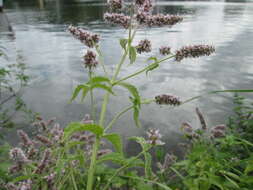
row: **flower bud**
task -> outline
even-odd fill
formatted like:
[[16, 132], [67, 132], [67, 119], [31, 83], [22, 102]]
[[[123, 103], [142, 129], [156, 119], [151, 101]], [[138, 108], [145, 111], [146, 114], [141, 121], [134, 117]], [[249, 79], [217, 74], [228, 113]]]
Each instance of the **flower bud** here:
[[96, 54], [92, 51], [88, 50], [86, 54], [84, 56], [84, 62], [85, 68], [90, 68], [88, 69], [96, 68], [97, 64], [98, 66], [98, 61], [96, 59]]

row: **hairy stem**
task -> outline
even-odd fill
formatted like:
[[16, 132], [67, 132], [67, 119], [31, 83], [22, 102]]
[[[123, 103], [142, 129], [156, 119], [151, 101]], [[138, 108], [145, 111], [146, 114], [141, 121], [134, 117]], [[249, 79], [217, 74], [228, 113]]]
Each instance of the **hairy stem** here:
[[95, 144], [94, 142], [93, 148], [91, 160], [90, 167], [88, 173], [88, 177], [87, 186], [86, 190], [92, 190], [94, 174], [96, 165], [97, 153], [99, 148], [100, 142], [100, 138], [96, 137]]

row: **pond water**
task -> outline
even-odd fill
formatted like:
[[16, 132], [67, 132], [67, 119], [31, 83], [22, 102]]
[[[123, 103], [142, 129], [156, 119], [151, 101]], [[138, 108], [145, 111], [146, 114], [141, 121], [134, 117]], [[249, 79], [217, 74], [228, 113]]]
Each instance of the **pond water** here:
[[[69, 24], [78, 25], [101, 35], [101, 46], [106, 64], [110, 71], [119, 60], [119, 56], [122, 52], [119, 47], [118, 39], [127, 36], [126, 31], [118, 27], [106, 24], [103, 20], [103, 14], [107, 8], [104, 3], [96, 3], [90, 4], [59, 1], [55, 0], [43, 5], [33, 1], [26, 1], [22, 3], [14, 2], [7, 4], [6, 13], [14, 31], [15, 37], [8, 32], [0, 32], [0, 41], [7, 49], [11, 62], [15, 62], [17, 55], [29, 68], [28, 72], [32, 77], [32, 81], [29, 87], [24, 91], [23, 96], [29, 107], [46, 118], [55, 117], [63, 126], [72, 121], [81, 120], [85, 113], [89, 113], [89, 101], [82, 103], [76, 101], [68, 103], [73, 90], [76, 85], [87, 80], [87, 74], [82, 64], [82, 55], [85, 49], [81, 43], [73, 38], [66, 30]], [[158, 28], [142, 29], [137, 33], [135, 44], [139, 39], [150, 38], [152, 42], [153, 53], [141, 55], [135, 64], [126, 66], [120, 73], [123, 77], [143, 67], [145, 59], [152, 55], [158, 55], [158, 48], [162, 45], [168, 45], [176, 49], [184, 45], [197, 44], [210, 44], [216, 47], [215, 55], [199, 59], [186, 60], [179, 64], [175, 64], [171, 62], [163, 63], [160, 68], [154, 71], [147, 76], [144, 74], [133, 80], [128, 80], [139, 88], [142, 96], [148, 98], [164, 93], [175, 94], [184, 100], [211, 90], [238, 89], [248, 89], [253, 87], [253, 3], [205, 2], [167, 2], [159, 2], [155, 12], [184, 15], [184, 23], [179, 24], [172, 28]], [[160, 107], [154, 104], [142, 107], [141, 118], [143, 128], [139, 129], [134, 126], [131, 112], [122, 117], [113, 130], [119, 132], [125, 137], [132, 135], [143, 135], [145, 129], [155, 127], [161, 130], [165, 140], [171, 145], [180, 138], [180, 124], [186, 120], [196, 128], [200, 126], [195, 113], [195, 107], [199, 107], [206, 119], [209, 126], [224, 123], [226, 119], [231, 113], [233, 94], [220, 94], [201, 98], [177, 108], [166, 107]], [[107, 115], [108, 120], [112, 118], [113, 114], [129, 104], [128, 93], [121, 89], [116, 89], [117, 95], [111, 99]], [[100, 105], [102, 98], [102, 91], [96, 91], [96, 97]], [[248, 98], [253, 97], [249, 94], [245, 94]]]

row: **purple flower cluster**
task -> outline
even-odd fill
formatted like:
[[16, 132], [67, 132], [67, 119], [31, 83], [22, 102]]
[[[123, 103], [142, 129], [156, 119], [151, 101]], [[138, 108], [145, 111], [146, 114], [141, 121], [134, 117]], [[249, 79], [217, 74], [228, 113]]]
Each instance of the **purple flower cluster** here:
[[167, 55], [171, 53], [171, 47], [165, 46], [161, 46], [163, 47], [160, 47], [159, 51], [161, 55]]
[[137, 52], [140, 54], [144, 52], [150, 52], [151, 50], [151, 42], [149, 40], [145, 39], [143, 41], [142, 39], [136, 47]]
[[175, 59], [179, 62], [185, 58], [196, 58], [202, 56], [208, 56], [215, 52], [215, 48], [213, 46], [205, 45], [194, 45], [192, 46], [187, 46], [183, 47], [179, 50], [176, 51]]
[[80, 43], [82, 43], [89, 47], [89, 48], [93, 48], [99, 41], [99, 35], [97, 34], [93, 34], [80, 28], [72, 26], [69, 26], [68, 29], [71, 34], [76, 38], [82, 42]]
[[161, 14], [153, 15], [148, 14], [144, 11], [139, 11], [136, 16], [136, 20], [137, 20], [139, 24], [144, 24], [150, 26], [148, 27], [156, 26], [160, 26], [158, 27], [165, 26], [172, 26], [182, 21], [183, 19], [182, 17], [175, 15], [165, 15]]
[[96, 68], [97, 64], [98, 66], [98, 61], [96, 59], [96, 54], [92, 51], [88, 50], [84, 56], [84, 62], [85, 68], [90, 68], [88, 69]]
[[105, 13], [104, 15], [104, 19], [108, 22], [113, 24], [117, 24], [122, 26], [127, 29], [130, 25], [130, 17], [125, 15], [121, 13]]
[[121, 1], [123, 0], [109, 0], [109, 5], [112, 10], [115, 11], [122, 9], [123, 2]]
[[148, 138], [147, 143], [153, 145], [164, 145], [164, 142], [161, 141], [162, 135], [160, 133], [159, 129], [149, 129], [147, 132], [147, 134]]
[[178, 97], [177, 97], [170, 95], [162, 94], [164, 95], [159, 95], [155, 97], [155, 100], [157, 104], [162, 105], [170, 105], [177, 106], [181, 104], [181, 102]]
[[42, 159], [37, 167], [37, 169], [35, 171], [36, 174], [41, 174], [45, 169], [48, 165], [50, 161], [51, 152], [50, 149], [46, 149], [44, 152], [43, 158]]
[[161, 136], [159, 129], [149, 129], [147, 132], [147, 134], [148, 138], [147, 143], [153, 145], [162, 145], [165, 143], [161, 141], [162, 134]]
[[140, 1], [136, 1], [136, 5], [138, 6], [140, 12], [141, 11], [148, 13], [151, 13], [152, 11], [152, 6], [153, 8], [152, 1], [153, 0], [138, 0]]
[[211, 129], [211, 133], [213, 138], [217, 138], [224, 137], [226, 132], [226, 125], [221, 124], [223, 125], [218, 125], [214, 127]]

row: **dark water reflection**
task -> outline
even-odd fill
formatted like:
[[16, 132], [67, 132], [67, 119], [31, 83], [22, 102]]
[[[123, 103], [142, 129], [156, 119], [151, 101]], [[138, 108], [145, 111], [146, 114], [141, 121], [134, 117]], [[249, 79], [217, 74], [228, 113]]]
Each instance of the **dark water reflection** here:
[[[62, 2], [56, 0], [41, 7], [36, 3], [27, 1], [23, 3], [14, 2], [8, 5], [7, 14], [15, 32], [15, 41], [3, 32], [0, 36], [0, 42], [6, 46], [13, 57], [19, 52], [29, 67], [29, 71], [33, 78], [32, 85], [24, 92], [24, 97], [30, 107], [46, 117], [56, 116], [62, 124], [81, 119], [85, 113], [89, 113], [89, 102], [81, 104], [77, 101], [71, 104], [67, 103], [75, 85], [86, 80], [87, 76], [82, 67], [81, 55], [84, 50], [81, 44], [64, 31], [69, 24], [79, 25], [102, 35], [102, 50], [104, 51], [106, 64], [111, 69], [113, 64], [118, 63], [118, 56], [121, 52], [118, 43], [118, 38], [126, 37], [126, 32], [120, 28], [111, 26], [102, 22], [103, 14], [106, 10], [106, 5], [99, 3], [93, 4]], [[217, 52], [214, 56], [195, 60], [188, 60], [180, 64], [163, 63], [160, 69], [151, 73], [148, 77], [142, 76], [130, 81], [141, 89], [141, 94], [145, 97], [152, 97], [161, 93], [168, 93], [175, 94], [185, 99], [192, 97], [211, 90], [235, 89], [252, 88], [253, 76], [253, 3], [199, 2], [161, 2], [155, 10], [156, 12], [178, 14], [182, 15], [186, 18], [183, 23], [173, 28], [161, 28], [143, 29], [136, 35], [136, 41], [145, 38], [151, 38], [154, 52], [152, 55], [158, 55], [158, 48], [162, 45], [168, 44], [176, 49], [184, 45], [203, 43], [216, 45]], [[205, 97], [175, 109], [153, 105], [143, 106], [141, 117], [144, 128], [155, 127], [160, 129], [171, 145], [179, 138], [179, 127], [182, 122], [189, 121], [194, 127], [200, 127], [193, 109], [198, 106], [205, 115], [210, 126], [221, 123], [230, 115], [232, 106], [232, 93]], [[117, 123], [115, 130], [126, 136], [143, 134], [143, 129], [135, 129], [130, 112]], [[108, 118], [128, 104], [127, 99], [127, 92], [117, 88], [117, 96], [110, 102], [108, 114]], [[140, 55], [139, 60], [134, 65], [128, 66], [122, 71], [121, 76], [125, 76], [142, 67], [144, 61], [149, 55]], [[98, 100], [103, 99], [99, 90], [96, 95]], [[245, 96], [250, 97], [250, 93]]]

